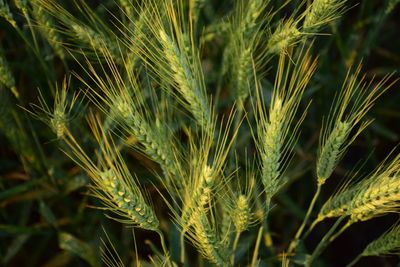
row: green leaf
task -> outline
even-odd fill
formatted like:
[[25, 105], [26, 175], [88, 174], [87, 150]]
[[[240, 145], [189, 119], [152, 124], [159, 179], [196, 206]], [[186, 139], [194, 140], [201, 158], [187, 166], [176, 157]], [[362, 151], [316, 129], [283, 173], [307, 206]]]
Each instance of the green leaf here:
[[95, 267], [99, 266], [99, 264], [97, 260], [96, 254], [92, 246], [85, 242], [78, 239], [72, 235], [68, 233], [62, 231], [59, 235], [59, 244], [60, 248], [75, 254], [90, 264], [90, 266]]

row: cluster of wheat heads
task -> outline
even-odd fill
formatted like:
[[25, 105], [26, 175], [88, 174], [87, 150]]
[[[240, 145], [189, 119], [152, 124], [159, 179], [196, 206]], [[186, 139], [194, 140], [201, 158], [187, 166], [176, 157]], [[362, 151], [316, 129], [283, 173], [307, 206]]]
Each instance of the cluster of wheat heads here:
[[[316, 189], [303, 221], [283, 250], [275, 244], [270, 229], [270, 211], [275, 206], [274, 197], [285, 188], [300, 130], [311, 103], [304, 97], [317, 66], [317, 57], [313, 56], [312, 37], [344, 12], [346, 0], [315, 0], [307, 6], [303, 2], [290, 17], [279, 17], [290, 1], [278, 6], [269, 0], [237, 1], [225, 18], [203, 29], [199, 28], [199, 15], [206, 7], [205, 0], [176, 1], [170, 0], [149, 0], [136, 2], [117, 0], [117, 8], [108, 11], [111, 23], [104, 22], [85, 1], [75, 1], [82, 19], [54, 0], [35, 0], [30, 3], [20, 0], [14, 3], [24, 17], [29, 17], [59, 58], [68, 66], [67, 58], [73, 58], [80, 68], [74, 74], [84, 93], [70, 93], [65, 80], [61, 88], [54, 88], [54, 105], [49, 105], [41, 95], [31, 114], [48, 124], [57, 138], [61, 149], [88, 174], [91, 180], [90, 195], [100, 200], [107, 216], [123, 224], [157, 233], [161, 241], [162, 252], [153, 247], [151, 261], [154, 266], [253, 266], [298, 264], [311, 267], [329, 244], [352, 224], [397, 211], [400, 197], [400, 155], [387, 159], [373, 172], [363, 179], [353, 178], [328, 199], [321, 209], [316, 208], [322, 187], [331, 176], [351, 144], [372, 121], [364, 118], [379, 96], [393, 84], [392, 74], [379, 81], [367, 81], [361, 73], [361, 65], [349, 71], [323, 121], [315, 163]], [[358, 257], [397, 252], [399, 247], [399, 226], [394, 227], [369, 245]], [[304, 251], [298, 248], [317, 224], [334, 217], [336, 222], [326, 233], [316, 247]], [[207, 70], [207, 59], [203, 50], [210, 43], [223, 46], [220, 69]], [[4, 57], [0, 53], [0, 80], [18, 99], [16, 84]], [[131, 150], [144, 155], [149, 178], [136, 175], [127, 155]], [[89, 127], [74, 127], [73, 111], [79, 98], [88, 103], [86, 117]], [[168, 210], [168, 216], [159, 215], [147, 190], [154, 187]], [[105, 247], [103, 261], [109, 266], [124, 266], [112, 248]], [[0, 13], [13, 27], [19, 28], [7, 4], [0, 1]], [[241, 151], [243, 141], [253, 144], [251, 151]], [[32, 50], [38, 49], [34, 42]]]

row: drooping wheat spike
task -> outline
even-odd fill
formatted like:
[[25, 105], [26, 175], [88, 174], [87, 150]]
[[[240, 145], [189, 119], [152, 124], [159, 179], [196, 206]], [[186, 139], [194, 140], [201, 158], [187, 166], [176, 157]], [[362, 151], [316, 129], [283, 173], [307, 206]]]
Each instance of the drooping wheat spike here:
[[13, 14], [11, 12], [8, 4], [3, 1], [5, 0], [0, 0], [0, 17], [4, 18], [7, 22], [9, 22], [12, 26], [16, 28], [17, 26], [16, 22], [13, 17]]
[[16, 87], [16, 84], [15, 79], [13, 75], [6, 59], [1, 48], [0, 49], [0, 84], [1, 84], [7, 88], [13, 93], [16, 98], [19, 98], [19, 93]]
[[303, 93], [315, 69], [316, 62], [311, 60], [307, 51], [306, 55], [301, 52], [294, 68], [290, 66], [285, 55], [281, 54], [268, 115], [263, 103], [263, 98], [258, 91], [257, 102], [257, 129], [258, 133], [257, 146], [260, 155], [261, 167], [261, 178], [266, 196], [267, 207], [271, 199], [283, 184], [279, 178], [287, 165], [296, 137], [297, 130], [304, 116], [301, 117], [293, 127], [292, 124]]
[[98, 154], [99, 163], [95, 164], [77, 142], [70, 132], [66, 132], [65, 140], [72, 152], [69, 156], [73, 159], [88, 173], [94, 184], [91, 189], [94, 196], [100, 199], [108, 210], [118, 216], [115, 219], [123, 223], [130, 224], [145, 229], [155, 231], [159, 231], [159, 222], [152, 208], [146, 202], [137, 183], [137, 179], [131, 175], [123, 159], [114, 144], [102, 129], [100, 120], [91, 115], [89, 122], [93, 134], [100, 147]]
[[344, 216], [350, 216], [350, 220], [349, 223], [354, 223], [358, 221], [365, 221], [377, 216], [391, 212], [395, 212], [398, 208], [398, 200], [400, 197], [400, 153], [388, 164], [384, 161], [371, 175], [355, 185], [343, 187], [341, 190], [327, 201], [322, 208], [316, 220], [321, 221], [326, 218]]
[[[372, 81], [368, 83], [364, 81], [364, 77], [358, 78], [361, 70], [361, 65], [359, 65], [353, 74], [349, 71], [344, 82], [341, 90], [336, 97], [333, 103], [327, 120], [321, 131], [317, 162], [317, 174], [318, 184], [321, 185], [329, 178], [348, 147], [355, 139], [368, 125], [371, 121], [361, 122], [364, 116], [372, 107], [375, 100], [394, 83], [389, 83], [391, 75], [387, 75], [380, 81], [371, 87]], [[354, 128], [357, 128], [354, 134], [349, 135]]]
[[314, 0], [311, 5], [307, 8], [305, 17], [303, 25], [303, 31], [309, 33], [316, 32], [325, 25], [331, 22], [341, 16], [343, 12], [343, 8], [347, 0]]
[[[104, 56], [108, 70], [96, 70], [88, 59], [86, 62], [87, 66], [82, 67], [91, 79], [91, 82], [80, 77], [79, 79], [89, 88], [92, 101], [106, 114], [109, 114], [111, 120], [117, 122], [123, 129], [126, 134], [133, 135], [144, 147], [142, 150], [145, 154], [160, 165], [166, 175], [169, 182], [173, 179], [178, 179], [179, 170], [179, 157], [167, 125], [160, 122], [150, 123], [151, 121], [155, 121], [150, 113], [151, 108], [145, 104], [136, 76], [132, 72], [125, 69], [126, 79], [123, 78], [121, 71], [117, 66], [107, 49], [103, 47], [105, 52]], [[99, 88], [101, 93], [97, 92]]]
[[57, 31], [54, 22], [53, 18], [48, 14], [38, 2], [33, 1], [32, 8], [32, 12], [33, 16], [37, 23], [42, 34], [47, 39], [49, 43], [56, 53], [61, 59], [65, 58], [64, 50], [62, 46], [62, 41], [61, 37]]
[[266, 53], [273, 54], [287, 53], [288, 49], [295, 44], [301, 39], [302, 33], [299, 28], [298, 22], [292, 18], [286, 20], [282, 20], [278, 25], [274, 32], [269, 35], [268, 40], [266, 47]]

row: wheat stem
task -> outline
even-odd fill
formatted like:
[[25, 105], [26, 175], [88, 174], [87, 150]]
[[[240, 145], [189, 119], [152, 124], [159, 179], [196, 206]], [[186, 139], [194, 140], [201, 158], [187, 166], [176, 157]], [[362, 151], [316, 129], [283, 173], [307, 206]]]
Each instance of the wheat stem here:
[[330, 229], [324, 236], [317, 246], [314, 250], [312, 254], [307, 260], [305, 266], [307, 267], [311, 267], [313, 262], [324, 250], [329, 244], [330, 242], [330, 238], [345, 217], [343, 216], [338, 219], [337, 219], [335, 223]]
[[295, 250], [298, 244], [298, 242], [301, 236], [308, 221], [313, 209], [315, 205], [321, 190], [321, 186], [319, 183], [317, 186], [317, 189], [311, 201], [308, 209], [305, 216], [303, 221], [301, 225], [297, 231], [294, 238], [289, 247], [288, 252], [289, 253], [290, 253]]

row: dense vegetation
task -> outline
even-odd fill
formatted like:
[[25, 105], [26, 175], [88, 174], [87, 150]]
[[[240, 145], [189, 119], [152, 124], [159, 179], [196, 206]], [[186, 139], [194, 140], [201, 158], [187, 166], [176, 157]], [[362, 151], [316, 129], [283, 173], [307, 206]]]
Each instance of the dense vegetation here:
[[395, 266], [400, 246], [400, 227], [397, 216], [400, 197], [400, 155], [397, 146], [400, 134], [399, 85], [397, 81], [400, 62], [400, 26], [398, 1], [303, 0], [220, 0], [112, 0], [106, 1], [0, 0], [0, 261], [5, 266], [364, 266]]

